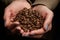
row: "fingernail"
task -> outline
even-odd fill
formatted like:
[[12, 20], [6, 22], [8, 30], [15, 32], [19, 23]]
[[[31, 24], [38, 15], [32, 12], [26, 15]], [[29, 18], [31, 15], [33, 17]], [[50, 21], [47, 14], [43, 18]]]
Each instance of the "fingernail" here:
[[48, 29], [48, 25], [46, 25], [44, 29], [46, 32]]

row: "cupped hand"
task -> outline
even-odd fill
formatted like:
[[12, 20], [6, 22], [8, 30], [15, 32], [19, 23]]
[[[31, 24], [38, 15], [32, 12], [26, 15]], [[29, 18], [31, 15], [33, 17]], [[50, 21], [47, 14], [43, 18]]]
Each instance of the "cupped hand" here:
[[48, 7], [41, 5], [37, 5], [39, 6], [36, 6], [32, 9], [38, 11], [43, 17], [44, 19], [45, 17], [45, 21], [43, 27], [41, 29], [35, 30], [32, 31], [24, 34], [25, 35], [23, 36], [28, 35], [26, 36], [33, 35], [29, 37], [39, 38], [39, 34], [41, 38], [43, 34], [51, 30], [52, 29], [52, 25], [53, 13]]
[[[20, 23], [18, 22], [13, 22], [15, 23], [12, 22], [14, 17], [15, 17], [18, 12], [24, 8], [30, 9], [29, 8], [31, 7], [29, 3], [26, 1], [21, 1], [23, 0], [19, 1], [14, 1], [9, 5], [5, 8], [4, 16], [5, 26], [6, 27], [9, 29], [12, 28], [12, 24], [16, 25]], [[14, 28], [13, 27], [13, 29], [14, 29]]]

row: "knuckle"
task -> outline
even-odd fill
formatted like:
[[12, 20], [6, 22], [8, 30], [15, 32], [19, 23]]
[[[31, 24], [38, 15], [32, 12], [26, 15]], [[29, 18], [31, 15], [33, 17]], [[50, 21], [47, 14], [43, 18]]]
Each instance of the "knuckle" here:
[[51, 16], [54, 17], [54, 14], [51, 10]]
[[4, 11], [7, 11], [9, 9], [7, 8], [6, 7]]
[[54, 13], [52, 11], [52, 16], [54, 16]]

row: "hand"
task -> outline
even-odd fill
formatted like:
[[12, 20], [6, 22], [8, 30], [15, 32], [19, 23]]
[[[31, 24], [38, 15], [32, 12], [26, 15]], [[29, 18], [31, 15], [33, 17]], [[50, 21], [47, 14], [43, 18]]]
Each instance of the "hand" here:
[[[40, 35], [42, 37], [41, 35], [43, 35], [45, 33], [49, 31], [52, 29], [52, 19], [53, 19], [53, 12], [48, 8], [46, 6], [43, 6], [43, 5], [38, 5], [38, 6], [36, 6], [32, 9], [38, 11], [43, 16], [43, 18], [45, 18], [45, 21], [43, 27], [41, 29], [38, 29], [38, 30], [34, 30], [26, 34], [25, 32], [24, 36], [26, 36], [26, 35], [29, 36], [29, 35], [32, 35], [31, 37], [37, 38], [37, 36], [36, 35]], [[34, 36], [33, 36], [34, 35]]]
[[[26, 1], [21, 1], [23, 0], [19, 1], [14, 1], [9, 5], [5, 8], [4, 18], [5, 22], [5, 27], [9, 28], [8, 29], [12, 28], [11, 24], [15, 24], [15, 25], [20, 23], [17, 22], [13, 23], [11, 22], [17, 13], [21, 10], [26, 7], [28, 9], [31, 7], [29, 3]], [[13, 27], [13, 29], [14, 29], [14, 28]]]

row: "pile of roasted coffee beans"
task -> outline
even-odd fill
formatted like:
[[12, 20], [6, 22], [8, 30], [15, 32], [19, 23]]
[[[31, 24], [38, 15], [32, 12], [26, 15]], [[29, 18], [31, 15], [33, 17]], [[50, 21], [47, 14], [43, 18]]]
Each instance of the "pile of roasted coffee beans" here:
[[40, 15], [41, 14], [36, 11], [31, 9], [24, 8], [23, 10], [19, 11], [19, 12], [14, 19], [14, 21], [19, 21], [20, 25], [19, 25], [25, 32], [34, 30], [41, 29], [39, 28], [43, 27], [44, 21], [45, 19]]

